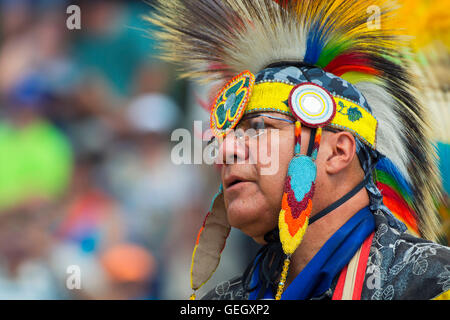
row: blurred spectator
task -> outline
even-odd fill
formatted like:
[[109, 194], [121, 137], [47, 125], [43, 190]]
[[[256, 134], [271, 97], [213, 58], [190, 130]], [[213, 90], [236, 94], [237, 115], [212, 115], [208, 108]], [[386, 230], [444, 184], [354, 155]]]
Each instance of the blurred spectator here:
[[37, 199], [52, 200], [63, 195], [71, 177], [72, 161], [72, 151], [70, 143], [66, 136], [44, 118], [42, 114], [46, 105], [50, 102], [50, 98], [38, 79], [30, 77], [11, 91], [5, 104], [5, 109], [7, 113], [0, 122], [0, 164], [0, 209], [6, 209]]
[[[143, 3], [130, 3], [106, 0], [98, 0], [96, 1], [83, 1], [80, 6], [83, 16], [81, 33], [76, 37], [73, 48], [75, 62], [81, 74], [82, 81], [94, 79], [103, 83], [111, 96], [119, 98], [128, 97], [131, 93], [134, 76], [142, 64], [151, 58], [153, 49], [149, 40], [144, 34], [142, 30], [135, 30], [145, 27], [139, 16], [150, 8]], [[138, 10], [141, 10], [139, 15]]]
[[57, 299], [61, 297], [61, 288], [53, 272], [51, 271], [49, 263], [49, 255], [53, 241], [50, 232], [51, 216], [49, 208], [43, 204], [29, 203], [17, 206], [13, 209], [1, 212], [0, 219], [0, 299]]
[[105, 291], [102, 299], [150, 299], [154, 298], [151, 291], [151, 285], [157, 270], [156, 261], [150, 252], [144, 248], [135, 244], [125, 243], [113, 247], [106, 251], [100, 258], [103, 267], [108, 275], [109, 285]]

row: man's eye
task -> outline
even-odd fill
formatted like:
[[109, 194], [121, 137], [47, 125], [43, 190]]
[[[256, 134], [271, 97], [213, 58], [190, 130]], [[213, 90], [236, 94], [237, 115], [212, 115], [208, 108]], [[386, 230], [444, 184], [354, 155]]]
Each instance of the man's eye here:
[[255, 118], [257, 119], [252, 119], [250, 124], [250, 128], [256, 130], [264, 130], [265, 128], [265, 126], [263, 118]]

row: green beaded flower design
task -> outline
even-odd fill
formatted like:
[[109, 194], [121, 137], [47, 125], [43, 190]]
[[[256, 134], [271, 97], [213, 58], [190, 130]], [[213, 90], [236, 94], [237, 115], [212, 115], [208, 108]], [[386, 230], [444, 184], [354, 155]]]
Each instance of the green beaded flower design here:
[[224, 135], [229, 130], [235, 127], [242, 117], [246, 106], [249, 100], [254, 83], [254, 75], [247, 71], [242, 73], [230, 81], [221, 91], [217, 97], [211, 115], [211, 126], [216, 135]]
[[[363, 116], [362, 114], [357, 108], [353, 107], [349, 107], [345, 105], [344, 104], [341, 100], [338, 104], [340, 108], [336, 111], [348, 117], [349, 121], [354, 122], [355, 122], [362, 118]], [[346, 112], [342, 111], [347, 108]]]

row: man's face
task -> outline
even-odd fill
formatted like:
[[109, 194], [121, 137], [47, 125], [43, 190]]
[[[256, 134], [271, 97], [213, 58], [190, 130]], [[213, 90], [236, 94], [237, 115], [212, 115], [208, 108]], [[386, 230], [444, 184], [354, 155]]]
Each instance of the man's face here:
[[[279, 212], [281, 208], [281, 201], [285, 179], [290, 161], [294, 154], [294, 124], [271, 118], [263, 117], [265, 129], [264, 133], [256, 137], [238, 139], [234, 133], [227, 135], [220, 148], [220, 154], [223, 158], [224, 165], [222, 166], [221, 175], [224, 191], [224, 198], [229, 222], [232, 226], [241, 230], [259, 243], [263, 243], [263, 238], [266, 233], [274, 229], [277, 225]], [[308, 128], [302, 127], [302, 141], [308, 141], [310, 133]], [[293, 120], [288, 116], [277, 113], [264, 113], [279, 118]], [[242, 129], [251, 128], [257, 128], [257, 124], [246, 124]], [[302, 144], [302, 153], [305, 153], [307, 142]]]

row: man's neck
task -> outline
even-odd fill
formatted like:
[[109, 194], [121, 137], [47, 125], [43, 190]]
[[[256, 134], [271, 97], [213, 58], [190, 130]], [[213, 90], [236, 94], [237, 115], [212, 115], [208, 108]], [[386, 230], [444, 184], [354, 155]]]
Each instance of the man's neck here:
[[369, 204], [369, 198], [366, 189], [364, 188], [356, 194], [356, 195], [334, 210], [308, 227], [301, 244], [291, 257], [291, 262], [288, 277], [286, 282], [287, 286], [291, 283], [332, 235], [340, 228], [354, 215]]

